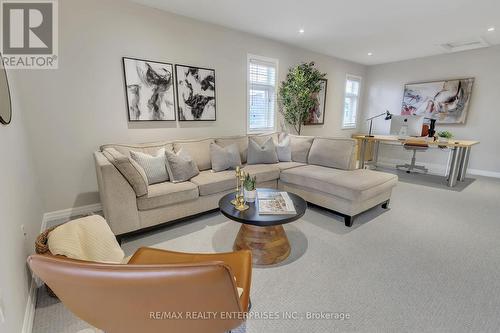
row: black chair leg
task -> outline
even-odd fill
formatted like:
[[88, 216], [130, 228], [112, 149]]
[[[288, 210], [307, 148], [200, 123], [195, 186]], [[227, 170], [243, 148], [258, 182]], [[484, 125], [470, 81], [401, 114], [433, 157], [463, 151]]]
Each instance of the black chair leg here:
[[388, 209], [389, 207], [390, 200], [388, 200], [382, 204], [382, 208], [384, 209]]
[[351, 216], [344, 216], [344, 220], [346, 228], [347, 227], [352, 227], [353, 221], [354, 218]]

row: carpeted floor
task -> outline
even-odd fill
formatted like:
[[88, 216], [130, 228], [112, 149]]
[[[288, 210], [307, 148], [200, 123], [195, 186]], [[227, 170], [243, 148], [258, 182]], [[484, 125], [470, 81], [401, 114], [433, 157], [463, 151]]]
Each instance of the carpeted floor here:
[[[238, 332], [257, 333], [299, 332], [497, 332], [500, 328], [500, 221], [500, 179], [479, 178], [460, 191], [452, 191], [439, 186], [422, 185], [417, 182], [400, 182], [394, 191], [390, 211], [376, 208], [358, 217], [351, 228], [345, 228], [339, 217], [319, 208], [310, 208], [302, 219], [285, 227], [292, 245], [292, 254], [285, 262], [273, 267], [258, 267], [254, 269], [252, 291], [253, 310], [256, 314], [268, 312], [287, 312], [302, 319], [249, 320]], [[239, 225], [216, 213], [189, 222], [126, 240], [122, 248], [130, 255], [140, 246], [153, 246], [170, 250], [216, 252], [230, 250]], [[48, 298], [45, 293], [40, 291], [33, 333], [74, 333], [89, 327], [74, 317], [61, 305]], [[307, 312], [345, 314], [349, 319], [311, 319], [303, 318]]]

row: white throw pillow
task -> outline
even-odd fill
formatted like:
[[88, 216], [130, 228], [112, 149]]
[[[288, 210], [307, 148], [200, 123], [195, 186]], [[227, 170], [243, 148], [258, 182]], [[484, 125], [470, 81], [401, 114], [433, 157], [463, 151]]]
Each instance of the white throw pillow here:
[[131, 158], [135, 161], [143, 168], [146, 174], [148, 181], [149, 185], [164, 182], [169, 180], [169, 176], [167, 172], [165, 156], [165, 148], [161, 148], [161, 149], [157, 151], [156, 155], [154, 156], [140, 152], [130, 151]]

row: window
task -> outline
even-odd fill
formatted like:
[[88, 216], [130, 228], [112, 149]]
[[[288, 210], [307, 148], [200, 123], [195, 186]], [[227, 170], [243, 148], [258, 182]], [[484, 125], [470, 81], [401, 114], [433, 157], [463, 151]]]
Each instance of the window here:
[[344, 109], [342, 128], [349, 129], [356, 128], [357, 122], [357, 113], [359, 105], [359, 97], [360, 93], [361, 77], [347, 75], [346, 82], [345, 94]]
[[276, 90], [277, 68], [278, 61], [274, 59], [265, 58], [257, 56], [249, 55], [248, 60], [248, 105], [247, 109], [248, 113], [247, 131], [250, 133], [270, 131], [275, 131], [276, 105]]

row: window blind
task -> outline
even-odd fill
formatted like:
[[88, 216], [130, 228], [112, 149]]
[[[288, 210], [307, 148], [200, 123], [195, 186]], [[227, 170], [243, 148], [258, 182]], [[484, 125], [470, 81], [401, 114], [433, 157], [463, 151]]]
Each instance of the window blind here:
[[248, 116], [248, 128], [249, 132], [268, 131], [274, 130], [275, 126], [276, 85], [276, 63], [265, 61], [258, 59], [249, 58], [248, 65]]

